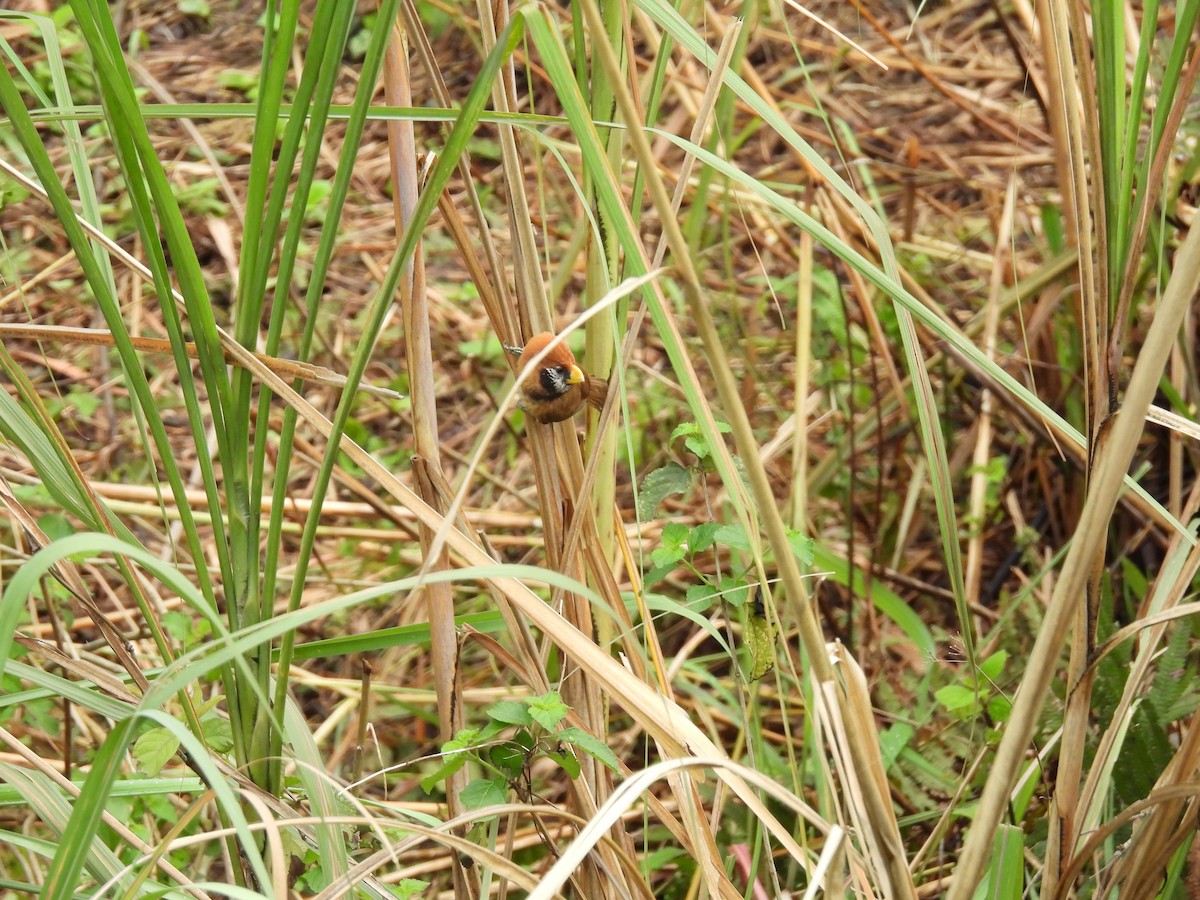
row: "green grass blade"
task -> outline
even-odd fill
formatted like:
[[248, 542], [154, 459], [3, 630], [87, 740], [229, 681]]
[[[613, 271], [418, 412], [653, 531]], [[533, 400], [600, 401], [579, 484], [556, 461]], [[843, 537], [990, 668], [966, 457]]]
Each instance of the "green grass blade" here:
[[[810, 232], [815, 240], [902, 306], [918, 322], [940, 338], [959, 356], [996, 381], [998, 385], [1039, 418], [1053, 424], [1056, 430], [1082, 450], [1088, 442], [1066, 419], [991, 359], [961, 332], [915, 297], [902, 285], [841, 240], [818, 221], [806, 213], [793, 201], [766, 185], [739, 171], [737, 167], [676, 135], [654, 130], [659, 135], [697, 155], [706, 165], [718, 168], [761, 198], [803, 230]], [[1184, 526], [1130, 476], [1125, 476], [1126, 488], [1136, 493], [1191, 545], [1196, 541]]]
[[99, 827], [111, 784], [116, 780], [124, 761], [125, 752], [133, 737], [135, 720], [131, 718], [116, 722], [93, 758], [88, 778], [80, 795], [73, 805], [69, 821], [63, 829], [58, 850], [46, 874], [42, 892], [42, 900], [72, 900], [84, 866], [94, 859], [94, 837]]
[[[430, 640], [430, 629], [427, 623], [414, 624], [374, 630], [365, 634], [344, 635], [318, 640], [302, 642], [294, 645], [293, 659], [329, 659], [339, 656], [372, 652], [399, 647], [426, 646]], [[506, 627], [502, 616], [498, 611], [455, 616], [455, 627], [469, 626], [476, 631], [490, 633], [503, 631]]]
[[[491, 87], [502, 63], [518, 45], [522, 34], [521, 20], [518, 16], [509, 26], [485, 61], [418, 201], [409, 228], [402, 236], [379, 293], [373, 300], [367, 315], [362, 338], [352, 360], [345, 387], [334, 418], [328, 444], [313, 490], [312, 504], [301, 540], [289, 609], [294, 610], [299, 606], [308, 565], [311, 558], [321, 507], [339, 451], [338, 446], [350, 416], [355, 393], [371, 357], [374, 341], [425, 225], [467, 146], [490, 95]], [[288, 633], [284, 638], [279, 661], [279, 699], [284, 693], [294, 637]], [[381, 20], [391, 21], [382, 11]]]
[[[59, 106], [65, 114], [61, 122], [75, 183], [78, 189], [82, 217], [94, 225], [101, 225], [100, 205], [91, 176], [90, 165], [78, 121], [73, 115], [74, 104], [55, 24], [50, 17], [34, 13], [13, 12], [7, 13], [0, 12], [0, 19], [23, 20], [34, 26], [41, 36], [45, 46], [46, 64], [49, 69], [53, 90]], [[0, 37], [0, 45], [24, 81], [44, 108], [54, 107], [54, 103], [42, 91], [37, 81], [4, 40]], [[92, 247], [97, 265], [104, 273], [111, 292], [117, 293], [111, 265], [106, 252], [98, 241], [92, 240]]]
[[[60, 835], [60, 840], [54, 846], [54, 851], [60, 854], [62, 841], [74, 821], [72, 808], [60, 788], [45, 774], [0, 762], [0, 780], [17, 793], [30, 810], [35, 811], [39, 819]], [[122, 868], [117, 855], [100, 841], [94, 846], [83, 846], [78, 854], [78, 875], [86, 868], [90, 876], [99, 881], [105, 881], [116, 877]], [[70, 892], [64, 895], [73, 898], [77, 883], [72, 883]]]

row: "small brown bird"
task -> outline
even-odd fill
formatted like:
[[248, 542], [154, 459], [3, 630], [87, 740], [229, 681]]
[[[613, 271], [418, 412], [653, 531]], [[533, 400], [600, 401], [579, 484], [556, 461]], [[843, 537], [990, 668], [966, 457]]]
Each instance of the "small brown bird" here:
[[[587, 375], [578, 365], [566, 342], [559, 342], [543, 357], [535, 370], [526, 377], [520, 386], [521, 398], [518, 405], [541, 423], [559, 422], [570, 418], [583, 408], [586, 402], [599, 411], [604, 406], [608, 388], [606, 380]], [[519, 375], [533, 358], [542, 352], [555, 337], [551, 332], [543, 332], [532, 337], [523, 348], [504, 345], [509, 352], [520, 357], [517, 368]]]

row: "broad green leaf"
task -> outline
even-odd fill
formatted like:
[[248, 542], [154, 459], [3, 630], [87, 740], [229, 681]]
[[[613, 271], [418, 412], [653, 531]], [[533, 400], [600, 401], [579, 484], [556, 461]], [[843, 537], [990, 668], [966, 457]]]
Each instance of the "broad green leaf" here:
[[456, 752], [446, 758], [445, 762], [435, 771], [421, 779], [421, 785], [426, 794], [430, 794], [437, 785], [462, 768], [468, 760], [468, 755], [464, 752]]
[[558, 763], [561, 768], [565, 771], [569, 778], [573, 780], [579, 777], [581, 769], [578, 759], [576, 759], [573, 753], [565, 751], [561, 753], [553, 751], [547, 751], [545, 755], [550, 759]]
[[519, 776], [524, 771], [526, 760], [526, 751], [524, 747], [514, 743], [505, 743], [491, 748], [489, 752], [489, 758], [493, 764], [504, 772], [505, 776], [511, 780]]
[[977, 707], [978, 696], [975, 691], [960, 685], [949, 685], [936, 690], [935, 697], [950, 712], [959, 715], [969, 713]]
[[407, 878], [390, 885], [385, 885], [394, 895], [399, 900], [406, 900], [423, 895], [430, 883], [419, 879]]
[[212, 750], [218, 753], [229, 753], [233, 748], [233, 741], [231, 725], [229, 719], [215, 714], [202, 720], [201, 725], [206, 742]]
[[719, 526], [715, 534], [715, 542], [735, 550], [750, 551], [751, 547], [751, 542], [744, 527], [740, 524], [727, 524]]
[[544, 728], [552, 731], [570, 711], [557, 692], [552, 691], [530, 700], [529, 711], [533, 719]]
[[132, 751], [143, 772], [151, 777], [156, 776], [179, 749], [179, 740], [171, 731], [163, 727], [149, 729], [136, 740]]
[[795, 529], [787, 528], [787, 537], [793, 553], [804, 566], [811, 566], [814, 558], [814, 541]]
[[693, 527], [688, 540], [689, 548], [693, 554], [701, 552], [710, 548], [715, 544], [718, 531], [723, 527], [720, 523], [708, 522]]
[[1000, 650], [990, 656], [980, 664], [979, 669], [980, 673], [990, 682], [995, 682], [999, 680], [1002, 674], [1008, 658], [1007, 651]]
[[730, 576], [725, 576], [718, 582], [718, 594], [723, 601], [736, 608], [743, 606], [749, 598], [749, 584], [742, 578]]
[[685, 598], [688, 608], [698, 613], [708, 609], [718, 599], [718, 591], [711, 585], [706, 582], [689, 586], [686, 592]]
[[506, 782], [499, 780], [476, 779], [469, 783], [460, 793], [459, 799], [465, 809], [472, 810], [505, 803], [508, 799], [507, 795], [508, 791]]
[[648, 473], [642, 482], [637, 501], [637, 516], [643, 520], [652, 518], [662, 502], [668, 495], [686, 493], [691, 485], [692, 479], [687, 469], [671, 460], [663, 466]]
[[619, 765], [616, 757], [612, 750], [600, 739], [579, 728], [571, 727], [558, 732], [553, 736], [558, 740], [575, 746], [615, 772], [619, 772]]
[[501, 701], [494, 704], [487, 709], [487, 715], [493, 720], [511, 725], [528, 726], [532, 720], [528, 704], [520, 701]]

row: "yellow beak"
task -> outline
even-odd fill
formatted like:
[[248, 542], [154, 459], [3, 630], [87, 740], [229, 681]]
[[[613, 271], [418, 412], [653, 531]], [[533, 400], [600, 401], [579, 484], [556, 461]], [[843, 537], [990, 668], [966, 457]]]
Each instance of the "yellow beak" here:
[[566, 383], [571, 385], [584, 383], [586, 377], [580, 368], [576, 365], [572, 365], [569, 370], [569, 376]]

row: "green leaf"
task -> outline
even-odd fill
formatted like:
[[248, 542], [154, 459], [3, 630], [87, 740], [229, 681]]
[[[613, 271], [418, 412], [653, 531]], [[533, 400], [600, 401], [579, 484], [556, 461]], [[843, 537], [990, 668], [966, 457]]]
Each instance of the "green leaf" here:
[[[672, 433], [669, 442], [673, 444], [679, 437], [683, 437], [686, 448], [694, 454], [699, 460], [704, 461], [711, 455], [711, 448], [698, 423], [686, 422], [677, 426]], [[717, 430], [721, 433], [728, 433], [732, 430], [730, 424], [720, 421], [716, 421]]]
[[674, 562], [666, 566], [656, 566], [645, 572], [643, 576], [644, 585], [652, 585], [657, 584], [674, 571], [677, 567]]
[[1044, 203], [1041, 208], [1043, 231], [1046, 241], [1052, 254], [1058, 254], [1065, 247], [1065, 242], [1062, 215], [1058, 207], [1049, 203]]
[[661, 546], [673, 549], [686, 549], [691, 530], [686, 526], [678, 523], [670, 522], [663, 527], [660, 539]]
[[701, 552], [710, 548], [716, 543], [716, 535], [723, 526], [719, 523], [709, 522], [692, 527], [688, 541], [689, 547], [693, 554]]
[[333, 190], [332, 182], [324, 179], [318, 179], [313, 181], [306, 203], [305, 212], [305, 221], [310, 224], [323, 224], [328, 210], [330, 196]]
[[989, 716], [994, 723], [999, 724], [1008, 720], [1012, 710], [1012, 702], [1006, 697], [1002, 695], [996, 695], [988, 701], [987, 707]]
[[579, 762], [572, 753], [566, 752], [546, 751], [546, 757], [558, 763], [560, 766], [572, 780], [578, 778], [581, 771]]
[[640, 858], [639, 863], [640, 870], [646, 875], [659, 872], [663, 868], [681, 857], [688, 856], [687, 852], [678, 847], [664, 847]]
[[192, 620], [191, 616], [179, 610], [172, 610], [163, 614], [161, 618], [164, 630], [175, 640], [182, 644], [186, 642], [191, 632]]
[[529, 709], [532, 719], [547, 730], [553, 730], [566, 716], [570, 710], [557, 692], [552, 691], [530, 700]]
[[383, 885], [389, 890], [400, 900], [407, 900], [410, 898], [420, 896], [430, 886], [430, 882], [423, 881], [419, 879], [407, 878], [391, 885]]
[[258, 79], [256, 73], [232, 69], [225, 69], [217, 75], [218, 85], [224, 88], [246, 94], [250, 99], [255, 99], [254, 92], [258, 85]]
[[690, 586], [687, 590], [685, 597], [688, 607], [695, 612], [701, 612], [711, 607], [717, 598], [717, 590], [707, 582]]
[[615, 772], [619, 771], [619, 765], [616, 757], [612, 750], [600, 739], [579, 728], [571, 727], [554, 734], [555, 738], [578, 748]]
[[750, 681], [756, 681], [766, 675], [774, 666], [774, 632], [769, 620], [764, 616], [750, 614], [747, 619], [745, 639], [751, 658]]
[[443, 753], [448, 753], [473, 747], [479, 742], [481, 730], [477, 728], [465, 728], [460, 730], [456, 733], [455, 737], [443, 744], [441, 749]]
[[78, 388], [72, 388], [66, 397], [67, 405], [74, 408], [81, 419], [89, 419], [99, 407], [101, 401], [98, 395], [89, 390], [85, 391]]
[[787, 539], [794, 556], [805, 566], [811, 566], [814, 558], [814, 541], [795, 529], [787, 528]]
[[914, 726], [906, 722], [896, 722], [880, 734], [879, 743], [885, 770], [890, 769], [898, 756], [909, 744], [916, 732]]
[[672, 566], [686, 556], [689, 548], [687, 542], [690, 535], [690, 529], [686, 526], [676, 523], [668, 523], [663, 529], [660, 539], [660, 546], [651, 553], [651, 560], [656, 567]]
[[949, 685], [935, 691], [935, 696], [945, 709], [957, 715], [967, 714], [977, 708], [977, 696], [976, 692], [960, 685]]
[[205, 740], [211, 749], [219, 753], [229, 753], [233, 747], [233, 742], [231, 724], [229, 719], [214, 715], [202, 720], [201, 724]]
[[738, 609], [745, 604], [749, 596], [749, 584], [743, 579], [730, 576], [721, 577], [717, 587], [719, 595], [723, 601]]
[[[465, 357], [475, 358], [486, 361], [495, 361], [503, 359], [506, 354], [501, 341], [494, 333], [489, 331], [485, 336], [480, 339], [459, 342], [457, 346], [458, 353]], [[472, 300], [479, 295], [476, 289]]]
[[679, 437], [690, 437], [701, 433], [698, 425], [693, 422], [685, 422], [677, 425], [670, 435], [669, 442], [672, 445]]
[[423, 777], [421, 781], [422, 789], [429, 795], [438, 784], [462, 768], [468, 760], [468, 754], [464, 752], [457, 752], [447, 758], [439, 768], [429, 775]]
[[471, 782], [460, 792], [459, 799], [465, 809], [472, 810], [507, 802], [507, 785], [503, 780], [497, 779], [493, 780], [479, 779]]
[[744, 527], [740, 524], [726, 524], [720, 526], [715, 533], [715, 542], [735, 550], [749, 551], [751, 547], [750, 540]]
[[172, 732], [163, 727], [156, 727], [148, 730], [137, 739], [132, 752], [144, 773], [152, 777], [157, 775], [178, 750], [179, 741]]
[[60, 513], [48, 513], [38, 517], [38, 524], [49, 539], [55, 540], [75, 533], [75, 529], [68, 517]]
[[656, 570], [661, 569], [666, 570], [665, 574], [675, 568], [675, 564], [682, 560], [686, 555], [686, 551], [679, 548], [659, 547], [651, 552], [651, 560]]
[[997, 682], [1001, 676], [1008, 657], [1007, 651], [1000, 650], [993, 654], [980, 664], [979, 669], [980, 674], [990, 682]]
[[206, 19], [210, 18], [211, 14], [211, 7], [207, 0], [178, 0], [177, 5], [180, 12], [186, 15], [195, 16]]
[[672, 460], [661, 467], [650, 472], [643, 478], [637, 500], [637, 514], [640, 519], [648, 519], [653, 517], [661, 503], [668, 495], [686, 493], [691, 484], [691, 477], [687, 469]]
[[526, 750], [518, 744], [507, 742], [490, 749], [489, 755], [491, 762], [505, 773], [506, 777], [510, 780], [519, 776], [524, 771], [526, 760]]
[[1024, 855], [1026, 836], [1019, 826], [1003, 824], [998, 826], [993, 838], [993, 848], [988, 860], [988, 867], [983, 880], [978, 886], [973, 896], [975, 900], [992, 900], [996, 898], [1021, 898], [1025, 893], [1025, 859]]
[[[296, 644], [294, 658], [299, 659], [319, 658], [324, 659], [334, 656], [370, 652], [393, 647], [429, 644], [429, 624], [423, 623], [380, 629], [356, 635], [346, 635]], [[456, 626], [469, 624], [476, 630], [488, 633], [502, 631], [506, 628], [503, 618], [498, 611], [492, 611], [455, 617]]]
[[487, 709], [487, 716], [496, 721], [511, 725], [522, 726], [529, 726], [532, 720], [528, 704], [520, 701], [499, 701]]

